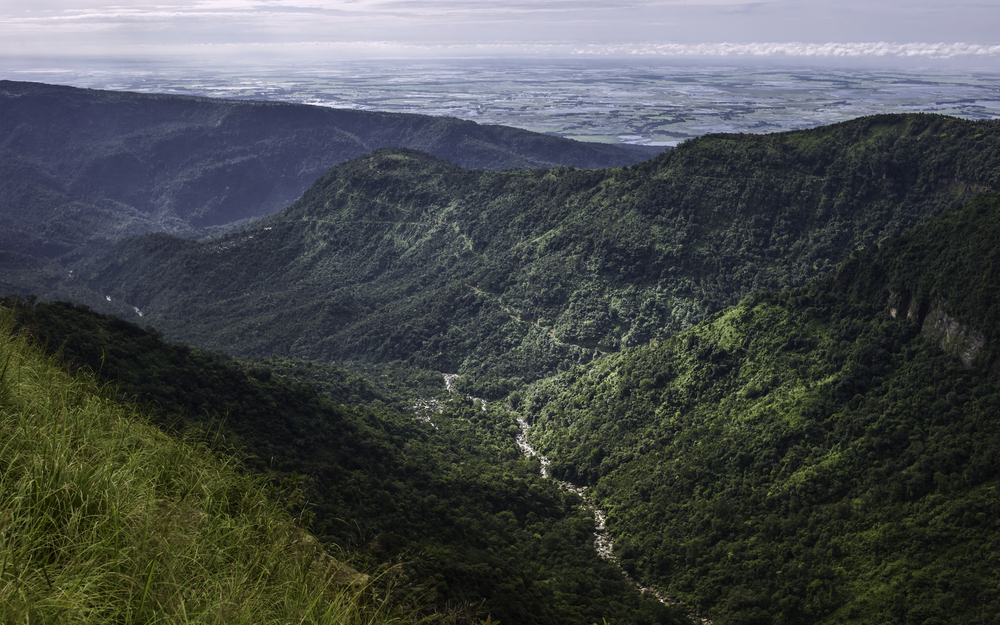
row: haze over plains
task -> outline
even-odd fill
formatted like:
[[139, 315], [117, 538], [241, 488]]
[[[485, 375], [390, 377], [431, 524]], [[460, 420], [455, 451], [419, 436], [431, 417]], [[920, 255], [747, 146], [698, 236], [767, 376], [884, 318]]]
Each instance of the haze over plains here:
[[313, 61], [343, 58], [595, 57], [636, 58], [744, 58], [903, 62], [914, 64], [947, 62], [988, 68], [1000, 61], [1000, 3], [932, 0], [838, 1], [783, 0], [748, 2], [729, 0], [423, 0], [156, 0], [148, 3], [113, 0], [1, 0], [0, 5], [0, 56], [9, 58], [175, 58], [275, 60], [288, 57]]

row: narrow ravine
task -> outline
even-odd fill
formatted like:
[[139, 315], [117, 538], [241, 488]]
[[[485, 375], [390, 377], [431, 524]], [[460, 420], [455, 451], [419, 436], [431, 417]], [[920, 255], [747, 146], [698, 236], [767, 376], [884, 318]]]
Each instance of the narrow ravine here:
[[[524, 455], [529, 458], [535, 457], [541, 462], [541, 477], [553, 480], [561, 489], [575, 493], [581, 498], [585, 505], [593, 511], [595, 519], [594, 548], [599, 556], [615, 564], [623, 576], [641, 592], [651, 594], [662, 603], [673, 605], [683, 605], [676, 597], [642, 585], [628, 574], [618, 562], [614, 552], [614, 544], [606, 526], [606, 514], [586, 494], [585, 487], [580, 487], [570, 483], [552, 478], [548, 467], [550, 463], [548, 458], [538, 453], [530, 444], [527, 437], [530, 426], [523, 417], [517, 417], [519, 430], [515, 440]], [[459, 374], [443, 374], [447, 392], [458, 394], [452, 384]], [[693, 621], [702, 625], [713, 625], [711, 620], [695, 613], [686, 615]], [[484, 399], [468, 396], [467, 398], [481, 403], [482, 409], [486, 410], [487, 403]]]
[[[570, 483], [552, 478], [548, 466], [550, 462], [548, 458], [537, 453], [527, 440], [527, 434], [530, 427], [524, 417], [518, 417], [519, 431], [516, 437], [516, 443], [527, 458], [535, 457], [541, 462], [541, 477], [552, 479], [558, 484], [561, 489], [575, 493], [582, 499], [585, 505], [593, 511], [595, 519], [594, 547], [599, 556], [614, 563], [625, 578], [641, 592], [651, 594], [662, 603], [673, 605], [684, 605], [675, 597], [643, 585], [630, 576], [618, 562], [614, 552], [613, 540], [606, 528], [606, 514], [586, 495], [585, 487], [580, 487]], [[694, 612], [687, 615], [692, 621], [706, 625], [712, 625], [712, 621]]]
[[[526, 457], [535, 457], [541, 462], [541, 477], [552, 479], [558, 484], [561, 489], [575, 493], [582, 499], [586, 506], [594, 512], [595, 520], [594, 545], [596, 552], [603, 558], [618, 564], [614, 552], [613, 541], [606, 528], [606, 515], [586, 494], [585, 487], [580, 487], [570, 483], [552, 478], [547, 466], [551, 463], [548, 458], [537, 453], [527, 440], [527, 433], [530, 427], [523, 417], [517, 417], [520, 430], [516, 438], [517, 444]], [[652, 594], [663, 603], [678, 603], [655, 589], [643, 586], [630, 577], [619, 565], [619, 569], [628, 580], [636, 585], [640, 592]]]
[[[458, 394], [453, 385], [453, 381], [457, 378], [460, 377], [459, 374], [443, 374], [446, 390], [450, 393]], [[466, 396], [466, 399], [472, 400], [474, 402], [479, 402], [483, 411], [487, 411], [487, 401], [484, 399], [471, 396]]]

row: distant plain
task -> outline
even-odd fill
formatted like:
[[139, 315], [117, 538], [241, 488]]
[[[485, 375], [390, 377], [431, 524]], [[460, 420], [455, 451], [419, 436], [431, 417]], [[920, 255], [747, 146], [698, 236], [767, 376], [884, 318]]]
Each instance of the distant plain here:
[[687, 139], [713, 132], [770, 132], [808, 128], [878, 113], [933, 112], [971, 119], [1000, 119], [1000, 72], [950, 70], [840, 69], [829, 67], [695, 65], [649, 61], [623, 62], [601, 61], [361, 61], [293, 66], [283, 65], [206, 68], [160, 63], [89, 62], [6, 60], [0, 69], [4, 78], [101, 89], [305, 103], [332, 107], [451, 116], [487, 124], [500, 124], [587, 141], [672, 146]]

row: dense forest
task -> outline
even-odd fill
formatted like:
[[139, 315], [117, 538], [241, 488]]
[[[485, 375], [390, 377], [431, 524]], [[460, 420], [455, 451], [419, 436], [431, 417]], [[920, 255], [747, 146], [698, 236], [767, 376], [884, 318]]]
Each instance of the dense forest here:
[[519, 385], [624, 348], [665, 339], [757, 291], [792, 287], [830, 272], [854, 250], [903, 231], [969, 199], [977, 190], [1000, 189], [1000, 125], [925, 114], [863, 118], [823, 128], [770, 135], [710, 135], [688, 142], [648, 162], [621, 169], [590, 171], [567, 168], [527, 171], [469, 171], [424, 154], [403, 150], [381, 150], [331, 169], [294, 205], [227, 237], [199, 243], [159, 235], [127, 240], [64, 285], [71, 295], [87, 291], [114, 299], [124, 312], [136, 307], [169, 337], [242, 355], [290, 357], [320, 361], [404, 361], [421, 368], [462, 373], [466, 389], [478, 396], [501, 398]]
[[[248, 362], [163, 341], [159, 332], [65, 303], [37, 303], [7, 298], [21, 327], [63, 360], [112, 384], [119, 401], [142, 408], [162, 427], [179, 435], [210, 439], [241, 457], [243, 467], [268, 477], [275, 486], [298, 486], [296, 497], [288, 501], [304, 523], [341, 558], [374, 575], [393, 564], [390, 601], [434, 622], [478, 623], [480, 619], [524, 624], [635, 623], [684, 623], [683, 611], [639, 594], [612, 564], [598, 557], [593, 547], [594, 517], [576, 496], [539, 477], [539, 461], [526, 459], [515, 445], [516, 419], [501, 404], [482, 405], [457, 396], [448, 397], [439, 375], [436, 390], [425, 372], [391, 369], [394, 379], [374, 383], [334, 367], [284, 361]], [[280, 371], [299, 371], [299, 379], [282, 376]], [[325, 391], [321, 393], [301, 379], [310, 379]], [[439, 398], [414, 393], [437, 390]], [[368, 405], [338, 403], [349, 398]]]
[[993, 623], [1000, 610], [997, 543], [1000, 538], [1000, 422], [1000, 389], [996, 376], [1000, 295], [1000, 195], [986, 195], [907, 234], [854, 254], [830, 275], [793, 290], [761, 292], [668, 340], [624, 352], [537, 383], [516, 398], [520, 412], [535, 422], [532, 441], [551, 458], [554, 475], [593, 487], [591, 493], [608, 515], [620, 562], [641, 581], [669, 590], [709, 614], [716, 623]]

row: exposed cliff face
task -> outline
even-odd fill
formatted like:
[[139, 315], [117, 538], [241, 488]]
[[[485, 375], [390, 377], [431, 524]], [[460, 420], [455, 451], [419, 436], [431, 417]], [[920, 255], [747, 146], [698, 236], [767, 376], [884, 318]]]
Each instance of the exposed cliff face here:
[[889, 314], [892, 319], [898, 319], [901, 315], [901, 311], [906, 310], [905, 319], [915, 321], [918, 311], [913, 308], [915, 304], [909, 292], [902, 293], [890, 293], [889, 303], [887, 309]]
[[891, 293], [888, 309], [890, 317], [894, 319], [902, 318], [902, 310], [906, 310], [905, 319], [921, 325], [921, 335], [940, 346], [942, 350], [955, 356], [966, 367], [973, 367], [985, 344], [985, 337], [983, 333], [958, 320], [946, 312], [947, 302], [940, 298], [936, 298], [929, 304], [922, 304], [909, 293]]
[[985, 343], [985, 338], [983, 334], [967, 325], [960, 322], [946, 313], [943, 308], [935, 305], [931, 308], [922, 325], [921, 334], [930, 340], [937, 342], [943, 350], [954, 355], [967, 367], [972, 367]]

